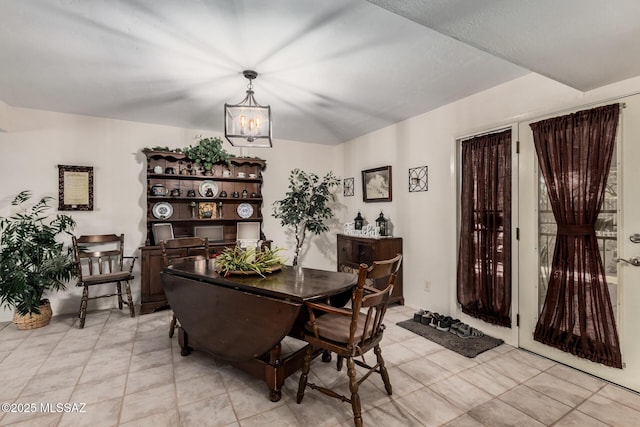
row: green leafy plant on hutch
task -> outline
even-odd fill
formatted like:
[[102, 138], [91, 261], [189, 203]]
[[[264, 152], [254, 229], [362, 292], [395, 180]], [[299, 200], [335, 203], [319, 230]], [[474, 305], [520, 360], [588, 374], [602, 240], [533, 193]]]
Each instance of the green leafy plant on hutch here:
[[197, 145], [193, 146], [190, 145], [182, 150], [185, 156], [192, 161], [198, 166], [202, 167], [206, 171], [211, 171], [213, 165], [220, 162], [228, 164], [229, 154], [222, 146], [223, 142], [220, 137], [208, 137], [206, 138], [200, 138]]
[[49, 215], [51, 197], [44, 197], [30, 208], [23, 205], [31, 199], [31, 192], [27, 190], [19, 193], [10, 204], [21, 208], [18, 212], [8, 217], [0, 217], [0, 306], [15, 307], [16, 316], [40, 315], [41, 306], [46, 305], [50, 313], [48, 303], [43, 294], [48, 291], [57, 291], [65, 288], [65, 282], [76, 276], [76, 269], [72, 248], [61, 241], [64, 236], [70, 236], [75, 226], [75, 221], [68, 215], [58, 214], [53, 217]]
[[298, 264], [300, 253], [308, 232], [318, 235], [329, 230], [325, 222], [335, 215], [329, 204], [335, 200], [334, 189], [340, 185], [340, 181], [331, 171], [322, 178], [313, 173], [307, 173], [299, 169], [294, 169], [289, 176], [289, 187], [284, 199], [274, 202], [273, 216], [280, 220], [281, 225], [292, 228], [296, 239], [295, 252], [293, 262], [294, 266]]

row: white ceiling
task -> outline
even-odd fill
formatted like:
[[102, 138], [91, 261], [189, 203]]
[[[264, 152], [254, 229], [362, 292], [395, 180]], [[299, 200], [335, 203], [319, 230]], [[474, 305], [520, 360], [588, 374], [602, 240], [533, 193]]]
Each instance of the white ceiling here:
[[241, 71], [252, 68], [260, 74], [253, 86], [258, 103], [272, 105], [274, 138], [329, 144], [337, 144], [521, 76], [532, 71], [584, 91], [640, 74], [640, 0], [548, 0], [526, 1], [480, 0], [139, 0], [1, 0], [0, 5], [0, 99], [8, 105], [217, 131], [223, 131], [223, 104], [241, 102], [248, 83]]

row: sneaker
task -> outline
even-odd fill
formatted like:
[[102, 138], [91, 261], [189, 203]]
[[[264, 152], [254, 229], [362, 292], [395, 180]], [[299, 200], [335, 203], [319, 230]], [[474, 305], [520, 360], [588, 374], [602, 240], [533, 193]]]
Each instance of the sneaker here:
[[479, 330], [468, 325], [464, 324], [462, 324], [459, 328], [457, 334], [458, 337], [463, 338], [478, 338], [483, 336], [484, 334]]
[[429, 311], [425, 311], [422, 316], [420, 321], [422, 324], [429, 325], [434, 314], [435, 313], [433, 313]]
[[453, 334], [457, 334], [457, 332], [460, 326], [464, 324], [458, 319], [454, 319], [451, 321], [451, 325], [449, 331], [449, 332]]
[[447, 317], [441, 317], [438, 321], [436, 325], [436, 329], [442, 331], [449, 331], [450, 328], [453, 320], [450, 316], [445, 316]]
[[418, 312], [414, 313], [413, 318], [413, 320], [420, 323], [423, 315], [425, 311], [422, 309], [421, 308]]
[[428, 325], [431, 327], [436, 328], [437, 325], [440, 319], [442, 319], [444, 316], [437, 313], [433, 313], [433, 314]]

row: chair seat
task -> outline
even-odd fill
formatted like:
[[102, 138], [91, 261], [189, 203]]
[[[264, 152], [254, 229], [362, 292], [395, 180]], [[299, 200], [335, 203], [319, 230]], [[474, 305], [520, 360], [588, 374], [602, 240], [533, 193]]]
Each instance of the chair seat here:
[[[319, 331], [319, 337], [325, 339], [340, 343], [345, 343], [349, 342], [349, 338], [350, 326], [352, 321], [352, 317], [342, 316], [330, 313], [328, 313], [316, 318], [316, 325]], [[360, 342], [363, 336], [363, 330], [366, 319], [366, 315], [360, 312], [354, 342]], [[311, 321], [307, 321], [305, 324], [305, 328], [309, 333], [313, 334], [313, 327]]]
[[107, 273], [85, 277], [84, 277], [82, 281], [78, 282], [78, 286], [89, 285], [93, 285], [107, 283], [112, 282], [130, 280], [134, 277], [127, 271], [120, 272]]

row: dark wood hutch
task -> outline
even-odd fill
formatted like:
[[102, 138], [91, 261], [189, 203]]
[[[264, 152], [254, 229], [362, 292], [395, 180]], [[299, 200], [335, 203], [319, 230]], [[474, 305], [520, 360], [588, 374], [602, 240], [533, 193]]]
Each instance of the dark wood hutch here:
[[[218, 163], [214, 165], [211, 174], [206, 175], [181, 153], [158, 151], [146, 151], [147, 168], [146, 173], [147, 188], [146, 195], [146, 241], [141, 250], [141, 314], [146, 314], [167, 306], [167, 301], [160, 278], [160, 273], [164, 266], [159, 243], [154, 240], [154, 224], [163, 224], [165, 228], [170, 224], [175, 237], [195, 236], [196, 232], [208, 234], [212, 253], [218, 253], [226, 247], [235, 245], [237, 238], [237, 224], [244, 222], [258, 222], [262, 228], [262, 196], [261, 191], [263, 180], [262, 173], [266, 166], [266, 162], [260, 158], [231, 157], [228, 164]], [[180, 256], [180, 250], [175, 250], [175, 256]]]

